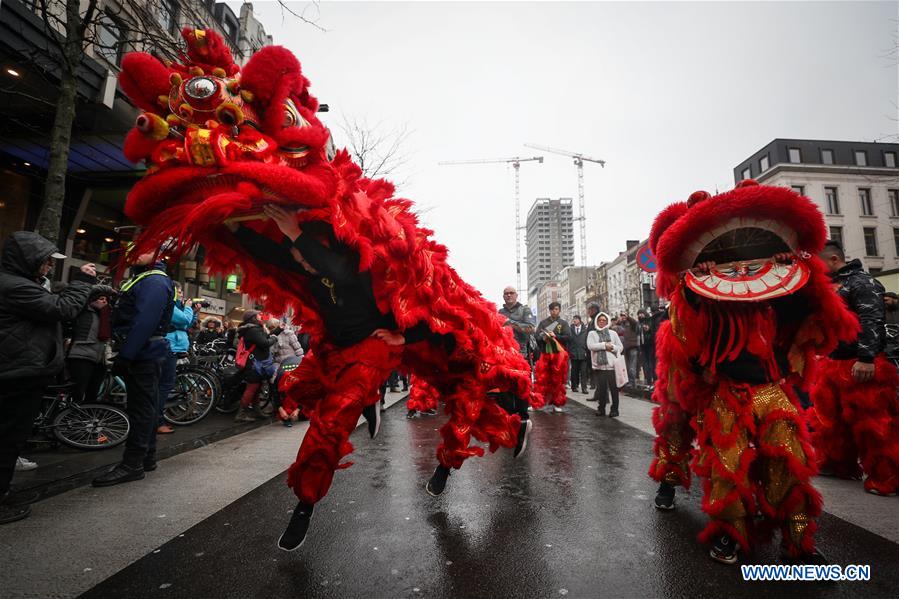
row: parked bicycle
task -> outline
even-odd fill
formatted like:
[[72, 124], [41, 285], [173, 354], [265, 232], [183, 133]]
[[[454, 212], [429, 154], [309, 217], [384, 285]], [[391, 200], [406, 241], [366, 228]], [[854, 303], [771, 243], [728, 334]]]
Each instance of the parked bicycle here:
[[[246, 386], [242, 371], [235, 363], [235, 352], [233, 348], [228, 348], [225, 339], [217, 339], [207, 344], [197, 345], [192, 346], [193, 363], [195, 367], [203, 370], [214, 378], [217, 384], [217, 400], [214, 407], [217, 412], [228, 414], [238, 411], [240, 399]], [[265, 409], [271, 402], [271, 391], [270, 386], [266, 380], [261, 386], [258, 396], [259, 409]]]
[[218, 386], [214, 376], [203, 368], [192, 365], [186, 359], [179, 362], [176, 368], [175, 384], [167, 400], [163, 414], [166, 421], [174, 425], [188, 425], [197, 422], [208, 415], [217, 401], [217, 395], [216, 390]]
[[125, 412], [115, 406], [97, 403], [79, 404], [72, 400], [73, 382], [60, 385], [50, 385], [43, 396], [42, 408], [34, 423], [34, 431], [74, 448], [85, 450], [98, 450], [116, 447], [125, 441], [130, 430], [130, 422]]

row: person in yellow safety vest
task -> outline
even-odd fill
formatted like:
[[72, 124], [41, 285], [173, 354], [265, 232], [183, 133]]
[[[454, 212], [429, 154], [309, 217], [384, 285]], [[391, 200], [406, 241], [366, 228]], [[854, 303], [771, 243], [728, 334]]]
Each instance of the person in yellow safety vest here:
[[93, 486], [102, 487], [143, 479], [146, 471], [156, 470], [157, 395], [163, 365], [170, 352], [170, 345], [165, 336], [168, 332], [174, 307], [174, 285], [165, 270], [165, 263], [157, 261], [157, 256], [163, 254], [162, 250], [139, 255], [132, 263], [132, 277], [123, 284], [112, 318], [113, 348], [117, 352], [113, 362], [113, 371], [124, 378], [128, 395], [127, 410], [131, 426], [121, 462], [110, 471], [94, 479]]

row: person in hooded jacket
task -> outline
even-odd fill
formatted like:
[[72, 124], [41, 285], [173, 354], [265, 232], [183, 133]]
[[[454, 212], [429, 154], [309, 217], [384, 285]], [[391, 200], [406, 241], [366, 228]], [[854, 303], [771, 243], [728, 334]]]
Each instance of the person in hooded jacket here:
[[604, 416], [609, 397], [611, 394], [611, 407], [608, 416], [612, 418], [619, 416], [619, 394], [614, 367], [614, 360], [623, 353], [624, 347], [617, 333], [609, 327], [610, 322], [608, 314], [601, 312], [595, 318], [594, 328], [587, 335], [587, 347], [591, 352], [591, 359], [596, 388], [594, 401], [598, 401], [597, 416]]
[[62, 322], [76, 318], [87, 302], [92, 283], [97, 279], [94, 264], [86, 264], [81, 267], [79, 277], [58, 294], [50, 293], [48, 276], [56, 260], [66, 258], [53, 243], [34, 232], [20, 231], [11, 234], [4, 243], [0, 267], [0, 358], [0, 525], [27, 517], [31, 511], [29, 505], [20, 503], [9, 492], [17, 459], [27, 440], [40, 409], [44, 392], [62, 370], [64, 365]]
[[114, 289], [106, 285], [96, 285], [91, 289], [87, 304], [75, 319], [66, 324], [71, 341], [66, 357], [66, 366], [70, 379], [77, 385], [72, 397], [77, 403], [95, 401], [106, 372], [106, 356], [107, 344], [111, 337], [111, 305], [117, 295]]
[[246, 386], [240, 402], [240, 408], [235, 418], [235, 422], [246, 422], [253, 421], [262, 416], [257, 410], [256, 416], [250, 412], [251, 406], [258, 405], [258, 394], [262, 381], [269, 378], [275, 373], [276, 369], [272, 355], [272, 347], [278, 343], [278, 337], [269, 335], [259, 318], [260, 311], [248, 310], [243, 314], [243, 322], [238, 329], [238, 336], [248, 350], [252, 348], [250, 357], [247, 361], [244, 371]]
[[198, 345], [204, 345], [222, 338], [225, 334], [222, 329], [222, 324], [220, 320], [212, 316], [210, 316], [203, 319], [200, 325], [200, 331], [197, 335], [195, 340]]

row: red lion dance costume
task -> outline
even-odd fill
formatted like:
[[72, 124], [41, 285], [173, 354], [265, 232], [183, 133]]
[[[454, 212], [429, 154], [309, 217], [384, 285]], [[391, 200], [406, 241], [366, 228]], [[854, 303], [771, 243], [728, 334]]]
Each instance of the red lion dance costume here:
[[[419, 226], [410, 201], [393, 197], [394, 186], [384, 180], [366, 180], [344, 150], [329, 161], [324, 150], [330, 134], [316, 116], [318, 105], [294, 55], [283, 47], [263, 47], [241, 69], [236, 65], [222, 39], [211, 30], [183, 30], [188, 47], [181, 64], [161, 62], [147, 53], [125, 55], [119, 80], [124, 91], [144, 112], [126, 138], [125, 152], [130, 161], [147, 163], [147, 176], [136, 184], [127, 199], [126, 214], [145, 229], [137, 241], [137, 253], [158, 247], [160, 240], [174, 237], [180, 251], [198, 244], [204, 247], [206, 263], [214, 273], [230, 273], [238, 264], [243, 274], [241, 291], [265, 301], [267, 311], [280, 314], [292, 305], [303, 328], [313, 339], [313, 353], [280, 384], [287, 403], [298, 402], [311, 424], [287, 479], [301, 503], [314, 504], [326, 494], [342, 458], [353, 450], [348, 438], [364, 409], [378, 401], [377, 385], [399, 366], [435, 386], [446, 403], [449, 420], [441, 429], [442, 442], [436, 453], [443, 468], [459, 468], [467, 457], [485, 454], [481, 447], [471, 445], [472, 438], [489, 443], [490, 450], [514, 446], [521, 427], [519, 417], [506, 414], [485, 392], [496, 387], [526, 398], [530, 393], [529, 369], [501, 316], [447, 264], [447, 249], [429, 238], [433, 232]], [[382, 321], [391, 323], [394, 334], [423, 329], [426, 340], [394, 346], [372, 335], [348, 347], [336, 343], [326, 321], [343, 300], [354, 301], [356, 296], [341, 297], [340, 283], [309, 267], [298, 274], [296, 261], [283, 267], [251, 256], [238, 236], [223, 225], [228, 220], [246, 223], [238, 232], [277, 252], [290, 242], [272, 220], [260, 215], [268, 204], [288, 210], [295, 226], [303, 227], [302, 237], [312, 237], [320, 253], [336, 250], [353, 253], [352, 272], [342, 274], [365, 282], [365, 290]]]
[[535, 373], [534, 396], [531, 401], [533, 408], [538, 409], [548, 405], [558, 408], [563, 407], [567, 401], [566, 386], [568, 375], [568, 354], [560, 342], [553, 337], [547, 336], [545, 343], [545, 350], [541, 354], [535, 365]]
[[410, 386], [409, 395], [406, 406], [410, 412], [415, 411], [422, 413], [437, 409], [439, 401], [439, 393], [423, 379], [413, 376], [409, 380]]
[[[814, 355], [829, 353], [839, 341], [856, 334], [857, 322], [834, 292], [818, 254], [825, 240], [824, 220], [814, 203], [786, 188], [761, 186], [747, 179], [734, 190], [711, 198], [707, 192], [695, 192], [688, 201], [671, 205], [656, 218], [649, 241], [659, 263], [658, 293], [670, 297], [669, 320], [664, 323], [657, 336], [658, 372], [653, 420], [657, 434], [649, 476], [662, 483], [655, 504], [662, 509], [673, 509], [674, 485], [690, 486], [690, 468], [704, 480], [703, 510], [711, 517], [699, 540], [715, 542], [711, 557], [727, 563], [736, 563], [738, 545], [748, 549], [756, 541], [769, 537], [774, 525], [781, 525], [784, 548], [794, 558], [817, 556], [813, 538], [822, 498], [808, 481], [816, 471], [808, 431], [791, 385], [808, 383]], [[758, 526], [754, 517], [763, 515], [763, 524]]]

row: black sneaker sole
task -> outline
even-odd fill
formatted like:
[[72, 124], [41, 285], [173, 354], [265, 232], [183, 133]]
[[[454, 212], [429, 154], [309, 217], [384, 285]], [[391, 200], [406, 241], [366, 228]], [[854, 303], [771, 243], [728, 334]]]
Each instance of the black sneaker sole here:
[[656, 509], [664, 511], [671, 511], [675, 509], [675, 504], [672, 502], [671, 506], [667, 506], [661, 505], [657, 503], [654, 504]]
[[17, 512], [14, 510], [10, 510], [12, 513], [0, 518], [0, 525], [7, 524], [21, 520], [29, 517], [31, 513], [31, 509], [30, 505], [25, 505], [20, 507], [19, 511]]
[[430, 481], [425, 485], [425, 489], [428, 494], [433, 497], [437, 497], [442, 494], [442, 490], [440, 493], [435, 493], [431, 491], [430, 486]]
[[710, 557], [715, 561], [727, 565], [732, 565], [738, 563], [738, 553], [741, 546], [737, 543], [735, 546], [735, 550], [733, 554], [729, 556], [724, 556], [716, 553], [714, 548], [711, 549], [709, 553]]
[[736, 554], [732, 556], [727, 557], [716, 554], [713, 549], [710, 552], [710, 557], [715, 561], [727, 565], [733, 565], [738, 562], [738, 558]]
[[513, 455], [513, 458], [516, 459], [522, 456], [525, 452], [527, 448], [528, 442], [528, 438], [531, 432], [533, 426], [533, 422], [530, 419], [526, 421], [525, 420], [526, 428], [524, 435], [524, 438], [521, 449]]
[[307, 536], [308, 538], [308, 533], [299, 544], [292, 548], [289, 548], [282, 546], [282, 540], [286, 531], [280, 535], [278, 540], [277, 547], [282, 551], [288, 552], [292, 552], [297, 550], [305, 543]]

